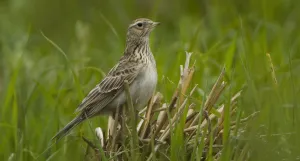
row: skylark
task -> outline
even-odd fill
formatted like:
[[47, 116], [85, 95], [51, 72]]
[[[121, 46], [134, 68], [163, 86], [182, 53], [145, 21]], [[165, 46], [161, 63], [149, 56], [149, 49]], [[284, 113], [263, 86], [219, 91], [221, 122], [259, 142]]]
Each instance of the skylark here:
[[82, 122], [87, 119], [98, 115], [111, 114], [116, 111], [116, 108], [121, 108], [126, 102], [126, 95], [124, 89], [124, 81], [127, 80], [129, 84], [129, 90], [134, 106], [137, 110], [143, 108], [149, 100], [154, 92], [157, 82], [157, 76], [156, 63], [149, 46], [149, 36], [151, 32], [159, 23], [145, 18], [141, 18], [133, 21], [128, 28], [126, 40], [126, 46], [124, 54], [116, 65], [112, 68], [104, 79], [94, 88], [88, 94], [83, 100], [76, 110], [79, 114], [52, 138], [53, 139], [58, 140], [65, 136], [69, 131]]

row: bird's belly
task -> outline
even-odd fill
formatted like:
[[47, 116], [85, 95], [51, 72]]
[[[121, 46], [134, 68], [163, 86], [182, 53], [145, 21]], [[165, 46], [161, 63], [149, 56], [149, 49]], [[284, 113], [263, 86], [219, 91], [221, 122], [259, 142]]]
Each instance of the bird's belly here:
[[[138, 74], [135, 80], [131, 83], [129, 88], [131, 97], [134, 107], [138, 110], [142, 109], [147, 103], [153, 94], [156, 87], [157, 81], [157, 73], [156, 68], [153, 68], [149, 66], [147, 66]], [[126, 92], [124, 91], [118, 95], [112, 102], [108, 104], [108, 106], [104, 109], [101, 111], [108, 109], [117, 108], [124, 105], [125, 102], [126, 104]]]
[[146, 67], [145, 67], [144, 71], [139, 74], [136, 79], [132, 84], [130, 91], [131, 91], [131, 95], [133, 103], [136, 109], [140, 110], [141, 109], [145, 106], [153, 94], [155, 90], [157, 82], [157, 75], [156, 68]]

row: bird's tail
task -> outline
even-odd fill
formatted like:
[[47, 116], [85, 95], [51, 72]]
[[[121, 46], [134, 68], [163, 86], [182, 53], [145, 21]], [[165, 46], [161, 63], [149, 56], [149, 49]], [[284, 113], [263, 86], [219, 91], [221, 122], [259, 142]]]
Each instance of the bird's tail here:
[[69, 133], [70, 131], [71, 130], [77, 125], [81, 123], [84, 119], [80, 116], [75, 118], [70, 122], [62, 129], [50, 140], [55, 140], [56, 142], [58, 141]]

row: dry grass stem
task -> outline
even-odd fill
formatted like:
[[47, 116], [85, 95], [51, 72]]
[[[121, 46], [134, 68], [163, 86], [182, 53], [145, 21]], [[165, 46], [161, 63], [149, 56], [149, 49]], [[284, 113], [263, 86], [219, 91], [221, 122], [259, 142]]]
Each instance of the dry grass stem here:
[[272, 60], [271, 56], [268, 52], [266, 55], [267, 56], [270, 67], [271, 73], [272, 78], [275, 85], [276, 87], [278, 83], [277, 82], [276, 73], [275, 75], [275, 70]]

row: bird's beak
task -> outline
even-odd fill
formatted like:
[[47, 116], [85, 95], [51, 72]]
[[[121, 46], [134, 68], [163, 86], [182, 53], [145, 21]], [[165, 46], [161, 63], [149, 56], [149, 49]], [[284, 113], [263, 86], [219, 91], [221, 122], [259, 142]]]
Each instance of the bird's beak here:
[[153, 22], [152, 26], [153, 24], [153, 28], [154, 27], [160, 24], [160, 22]]

